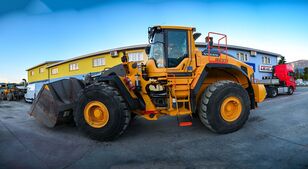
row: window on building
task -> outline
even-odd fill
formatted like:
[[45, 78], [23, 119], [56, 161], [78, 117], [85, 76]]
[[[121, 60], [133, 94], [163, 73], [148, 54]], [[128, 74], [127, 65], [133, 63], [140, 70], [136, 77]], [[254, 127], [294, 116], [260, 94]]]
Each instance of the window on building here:
[[237, 57], [240, 61], [247, 62], [249, 61], [249, 57], [247, 53], [238, 52], [237, 55]]
[[53, 68], [51, 71], [52, 76], [53, 75], [58, 74], [58, 68]]
[[33, 76], [34, 76], [34, 71], [30, 71], [30, 75]]
[[93, 67], [96, 67], [105, 65], [105, 58], [97, 58], [93, 59]]
[[266, 56], [262, 56], [262, 63], [265, 64], [271, 64], [271, 62], [270, 57]]
[[80, 69], [78, 67], [78, 63], [73, 63], [69, 65], [69, 70], [71, 71]]
[[144, 59], [143, 52], [131, 52], [133, 53], [128, 53], [129, 62], [133, 61], [134, 62], [143, 61]]
[[39, 71], [39, 73], [43, 73], [44, 72], [44, 68], [40, 68]]

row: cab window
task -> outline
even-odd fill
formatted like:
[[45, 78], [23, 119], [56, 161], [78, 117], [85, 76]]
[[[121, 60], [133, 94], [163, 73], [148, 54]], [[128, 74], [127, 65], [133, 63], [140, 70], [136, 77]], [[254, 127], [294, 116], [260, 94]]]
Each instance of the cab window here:
[[162, 68], [165, 67], [164, 48], [164, 36], [163, 32], [159, 32], [154, 35], [153, 41], [151, 45], [149, 57], [150, 59], [154, 59], [158, 68]]
[[178, 66], [183, 59], [187, 57], [188, 57], [188, 45], [187, 31], [181, 30], [170, 30], [168, 31], [167, 32], [167, 54], [168, 60], [167, 58], [168, 66], [169, 67], [174, 67]]

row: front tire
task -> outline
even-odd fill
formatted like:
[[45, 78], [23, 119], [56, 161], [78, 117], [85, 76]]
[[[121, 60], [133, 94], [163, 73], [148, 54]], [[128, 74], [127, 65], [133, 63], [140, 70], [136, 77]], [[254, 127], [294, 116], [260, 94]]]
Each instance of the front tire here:
[[74, 119], [77, 126], [91, 138], [102, 141], [108, 141], [113, 140], [119, 136], [124, 133], [128, 126], [131, 119], [131, 113], [129, 110], [127, 105], [122, 97], [118, 92], [117, 89], [106, 84], [100, 83], [88, 86], [84, 89], [80, 95], [76, 111], [74, 111]]
[[248, 119], [250, 112], [250, 100], [247, 91], [239, 84], [232, 81], [225, 80], [223, 81], [219, 81], [208, 86], [202, 95], [200, 101], [199, 111], [198, 111], [201, 122], [208, 128], [214, 132], [219, 133], [230, 133], [236, 131], [242, 127]]

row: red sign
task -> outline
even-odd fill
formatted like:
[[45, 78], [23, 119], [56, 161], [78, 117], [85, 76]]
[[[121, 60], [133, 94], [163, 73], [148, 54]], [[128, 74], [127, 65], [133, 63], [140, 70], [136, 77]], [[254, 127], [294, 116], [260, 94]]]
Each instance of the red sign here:
[[260, 65], [259, 67], [259, 71], [262, 72], [272, 72], [272, 66], [270, 65]]

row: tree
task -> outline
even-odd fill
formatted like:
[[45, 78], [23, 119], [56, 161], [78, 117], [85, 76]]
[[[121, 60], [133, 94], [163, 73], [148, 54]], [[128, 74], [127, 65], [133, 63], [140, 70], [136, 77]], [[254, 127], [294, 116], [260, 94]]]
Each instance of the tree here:
[[301, 79], [301, 74], [298, 68], [296, 68], [295, 71], [295, 75], [296, 79]]
[[304, 70], [304, 78], [302, 79], [307, 80], [308, 80], [308, 67], [305, 67]]
[[281, 56], [279, 61], [278, 64], [285, 64], [286, 62], [286, 60], [284, 56]]

